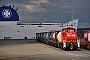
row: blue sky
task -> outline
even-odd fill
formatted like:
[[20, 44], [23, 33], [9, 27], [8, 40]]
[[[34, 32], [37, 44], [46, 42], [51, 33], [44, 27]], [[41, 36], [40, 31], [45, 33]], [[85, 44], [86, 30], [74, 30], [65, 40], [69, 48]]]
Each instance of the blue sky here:
[[0, 6], [5, 5], [12, 5], [16, 6], [14, 8], [18, 7], [19, 8], [18, 11], [17, 11], [20, 17], [20, 22], [28, 22], [26, 23], [35, 22], [41, 22], [39, 23], [44, 22], [59, 22], [57, 23], [62, 22], [67, 22], [72, 19], [72, 8], [74, 11], [74, 18], [79, 20], [80, 23], [90, 23], [90, 0], [1, 0], [0, 2]]

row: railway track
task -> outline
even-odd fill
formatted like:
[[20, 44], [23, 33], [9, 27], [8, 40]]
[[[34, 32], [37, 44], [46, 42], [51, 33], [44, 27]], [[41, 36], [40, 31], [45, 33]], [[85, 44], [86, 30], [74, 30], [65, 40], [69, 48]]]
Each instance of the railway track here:
[[[60, 52], [64, 53], [68, 55], [78, 56], [85, 57], [90, 57], [90, 50], [83, 49], [81, 48], [75, 51], [69, 51], [61, 50], [61, 48], [56, 48], [52, 46], [48, 45], [46, 46], [50, 48], [51, 48]], [[44, 45], [46, 45], [45, 43]]]
[[66, 54], [78, 56], [86, 57], [90, 57], [90, 51], [89, 50], [81, 49], [80, 50], [74, 51], [65, 51]]

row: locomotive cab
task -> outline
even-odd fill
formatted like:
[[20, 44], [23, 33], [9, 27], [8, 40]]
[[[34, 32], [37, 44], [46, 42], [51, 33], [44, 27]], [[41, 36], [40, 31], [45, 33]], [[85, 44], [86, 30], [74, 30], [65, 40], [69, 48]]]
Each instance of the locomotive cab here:
[[62, 30], [62, 44], [64, 49], [72, 49], [70, 50], [74, 49], [77, 49], [78, 46], [77, 41], [77, 34], [76, 29], [72, 28], [66, 28]]

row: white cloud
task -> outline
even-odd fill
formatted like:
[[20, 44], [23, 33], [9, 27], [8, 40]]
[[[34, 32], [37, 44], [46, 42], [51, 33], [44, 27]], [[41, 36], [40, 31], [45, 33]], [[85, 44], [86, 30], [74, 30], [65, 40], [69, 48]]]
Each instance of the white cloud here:
[[39, 7], [41, 6], [31, 5], [26, 5], [24, 6], [28, 11], [33, 12], [45, 12], [46, 10], [46, 9]]
[[11, 4], [16, 6], [18, 6], [13, 8], [16, 9], [18, 7], [19, 8], [18, 11], [24, 12], [28, 13], [27, 12], [33, 13], [31, 12], [44, 12], [48, 11], [44, 8], [43, 8], [40, 6], [32, 4], [32, 5], [20, 4]]
[[27, 2], [30, 4], [25, 4], [21, 3], [23, 4], [12, 3], [11, 5], [14, 5], [19, 7], [19, 11], [26, 12], [27, 12], [27, 11], [31, 13], [34, 12], [44, 12], [48, 11], [44, 8], [42, 8], [40, 4], [43, 3], [44, 4], [49, 3], [49, 0], [30, 0], [30, 2]]
[[49, 3], [49, 0], [31, 0], [30, 3], [32, 5], [26, 5], [24, 6], [28, 11], [33, 12], [45, 12], [46, 10], [46, 9], [41, 7], [40, 4], [43, 3], [44, 4]]
[[46, 12], [47, 10], [46, 9], [41, 7], [40, 4], [43, 3], [44, 4], [49, 3], [49, 0], [30, 0], [30, 4], [21, 4], [20, 6], [20, 4], [17, 6], [21, 7], [21, 11], [24, 10], [25, 11], [29, 11], [30, 13], [35, 12]]
[[44, 4], [49, 3], [49, 0], [33, 0], [29, 3], [31, 3], [39, 5], [42, 3]]

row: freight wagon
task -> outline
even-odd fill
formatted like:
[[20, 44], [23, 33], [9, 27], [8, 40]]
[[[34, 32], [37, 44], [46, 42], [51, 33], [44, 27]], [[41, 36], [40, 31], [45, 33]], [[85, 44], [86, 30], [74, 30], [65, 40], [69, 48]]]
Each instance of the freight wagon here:
[[83, 34], [83, 38], [81, 42], [80, 43], [81, 47], [86, 49], [90, 49], [90, 30], [85, 30]]
[[80, 47], [80, 42], [77, 37], [77, 34], [76, 29], [69, 27], [67, 28], [65, 28], [60, 31], [56, 31], [44, 32], [36, 33], [36, 39], [37, 41], [45, 43], [56, 47], [60, 47], [63, 51], [63, 49], [66, 50], [68, 49], [73, 50], [78, 50], [76, 49]]

